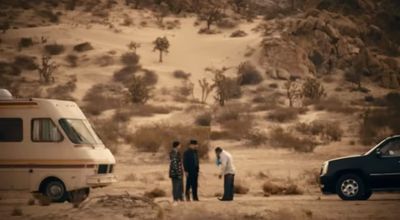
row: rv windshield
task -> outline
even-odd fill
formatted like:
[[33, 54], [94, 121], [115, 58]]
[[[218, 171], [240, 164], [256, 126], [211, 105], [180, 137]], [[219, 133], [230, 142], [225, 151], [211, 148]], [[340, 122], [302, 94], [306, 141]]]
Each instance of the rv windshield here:
[[101, 140], [98, 137], [87, 120], [79, 119], [60, 119], [59, 122], [61, 126], [71, 141], [76, 144], [102, 144]]

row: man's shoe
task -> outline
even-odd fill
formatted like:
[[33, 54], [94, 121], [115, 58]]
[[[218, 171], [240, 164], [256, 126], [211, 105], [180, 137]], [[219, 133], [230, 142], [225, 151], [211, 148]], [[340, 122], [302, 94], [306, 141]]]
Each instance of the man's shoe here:
[[218, 198], [219, 201], [233, 201], [233, 199], [232, 199]]

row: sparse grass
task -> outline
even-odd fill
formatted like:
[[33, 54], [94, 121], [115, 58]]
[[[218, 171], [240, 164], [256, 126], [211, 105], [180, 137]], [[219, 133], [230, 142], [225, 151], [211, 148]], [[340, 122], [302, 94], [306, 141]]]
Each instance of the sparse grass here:
[[138, 180], [137, 176], [135, 174], [131, 173], [132, 174], [129, 174], [126, 176], [124, 180], [126, 181], [133, 182]]
[[166, 195], [166, 194], [165, 190], [158, 188], [154, 188], [153, 190], [145, 192], [144, 196], [152, 199], [161, 197], [165, 197]]
[[23, 216], [23, 211], [20, 207], [16, 207], [12, 210], [11, 215], [12, 216]]
[[268, 142], [268, 138], [266, 134], [262, 131], [258, 129], [251, 129], [248, 133], [246, 137], [246, 139], [248, 139], [250, 143], [251, 144], [255, 146], [259, 146], [264, 144]]
[[58, 55], [64, 52], [65, 48], [64, 46], [60, 44], [55, 43], [53, 44], [48, 44], [44, 46], [44, 49], [47, 54], [52, 55]]
[[322, 140], [323, 139], [327, 141], [340, 141], [343, 134], [344, 133], [339, 121], [326, 121], [316, 120], [312, 122], [307, 124], [308, 123], [298, 123], [295, 125], [295, 129], [301, 133], [307, 135], [320, 135]]
[[50, 88], [47, 89], [47, 98], [50, 98], [64, 100], [68, 100], [75, 101], [75, 100], [71, 95], [71, 94], [76, 88], [76, 84], [77, 80], [75, 75], [73, 78], [64, 84], [61, 84], [54, 87]]
[[173, 72], [173, 76], [178, 79], [188, 80], [190, 78], [191, 74], [189, 73], [187, 73], [182, 70], [176, 70]]
[[179, 108], [171, 106], [159, 106], [148, 104], [133, 104], [131, 105], [124, 105], [124, 108], [121, 108], [117, 109], [113, 117], [117, 121], [128, 121], [131, 117], [135, 116], [144, 117], [150, 117], [154, 115], [155, 114], [168, 114], [175, 110], [179, 110]]
[[285, 108], [281, 107], [275, 109], [271, 112], [267, 114], [266, 119], [269, 120], [282, 123], [285, 122], [289, 122], [294, 120], [297, 119], [299, 113], [299, 109], [293, 108]]
[[293, 149], [298, 152], [312, 152], [316, 146], [316, 144], [314, 140], [307, 136], [308, 137], [301, 138], [295, 135], [288, 131], [286, 131], [282, 128], [280, 127], [276, 127], [271, 130], [271, 131], [269, 135], [270, 144], [274, 147], [282, 148]]
[[336, 97], [328, 97], [328, 98], [320, 100], [319, 102], [315, 103], [315, 109], [318, 110], [325, 110], [330, 112], [334, 112], [347, 114], [351, 114], [358, 110], [352, 107], [348, 104], [347, 105], [345, 104], [340, 100]]

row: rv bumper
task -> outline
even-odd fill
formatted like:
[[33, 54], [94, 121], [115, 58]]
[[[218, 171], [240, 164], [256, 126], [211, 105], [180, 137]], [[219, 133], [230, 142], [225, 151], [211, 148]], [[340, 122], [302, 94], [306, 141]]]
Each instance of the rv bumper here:
[[106, 174], [104, 175], [95, 175], [88, 177], [87, 182], [87, 184], [91, 187], [95, 188], [96, 187], [102, 187], [110, 185], [113, 183], [115, 183], [117, 181], [115, 175], [111, 174]]

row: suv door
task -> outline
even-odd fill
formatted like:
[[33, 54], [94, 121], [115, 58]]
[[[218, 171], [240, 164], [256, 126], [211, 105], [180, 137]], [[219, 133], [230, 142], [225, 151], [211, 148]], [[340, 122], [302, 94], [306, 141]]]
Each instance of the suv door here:
[[371, 183], [371, 188], [400, 188], [400, 138], [393, 138], [385, 142], [374, 152], [372, 154], [373, 159], [372, 159], [370, 164], [368, 164]]

